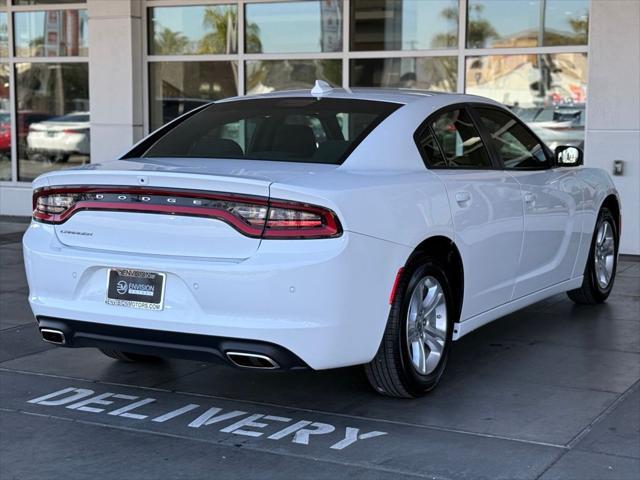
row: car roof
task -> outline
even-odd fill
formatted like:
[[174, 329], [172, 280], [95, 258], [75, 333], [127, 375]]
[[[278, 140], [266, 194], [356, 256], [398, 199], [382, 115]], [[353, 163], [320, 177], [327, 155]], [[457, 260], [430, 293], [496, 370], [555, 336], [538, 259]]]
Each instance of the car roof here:
[[315, 98], [335, 98], [354, 99], [396, 103], [406, 105], [420, 101], [424, 101], [430, 98], [442, 101], [444, 96], [452, 103], [481, 101], [485, 102], [496, 103], [488, 99], [472, 95], [443, 92], [438, 92], [422, 90], [394, 88], [363, 88], [359, 87], [346, 89], [342, 88], [334, 88], [321, 94], [312, 94], [310, 89], [287, 90], [267, 93], [226, 98], [215, 102], [219, 103], [257, 99], [302, 97]]

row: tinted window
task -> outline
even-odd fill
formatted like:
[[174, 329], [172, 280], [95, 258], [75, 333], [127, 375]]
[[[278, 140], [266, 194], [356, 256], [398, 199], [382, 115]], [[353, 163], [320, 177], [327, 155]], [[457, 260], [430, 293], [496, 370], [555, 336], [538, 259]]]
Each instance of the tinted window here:
[[479, 134], [466, 110], [462, 109], [447, 111], [438, 117], [430, 125], [444, 156], [447, 167], [452, 168], [491, 168], [491, 162], [487, 151], [483, 144]]
[[427, 126], [425, 129], [416, 136], [416, 141], [426, 163], [429, 168], [445, 168], [447, 165], [431, 128]]
[[505, 168], [514, 169], [535, 169], [548, 167], [549, 163], [541, 142], [518, 121], [510, 115], [495, 109], [483, 108], [477, 108], [476, 110], [491, 137], [492, 141], [504, 164]]
[[340, 164], [347, 152], [356, 145], [382, 120], [400, 106], [395, 104], [357, 100], [297, 98], [246, 100], [214, 104], [189, 117], [171, 129], [147, 150], [143, 157], [180, 157], [227, 158]]

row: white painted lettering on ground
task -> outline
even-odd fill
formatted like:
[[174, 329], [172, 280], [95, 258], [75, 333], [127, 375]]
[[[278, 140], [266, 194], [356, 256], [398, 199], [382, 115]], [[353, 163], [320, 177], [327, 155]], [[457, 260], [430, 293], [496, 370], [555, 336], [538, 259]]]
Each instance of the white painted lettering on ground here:
[[[98, 393], [89, 389], [72, 387], [68, 387], [27, 401], [27, 403], [49, 407], [64, 407], [74, 411], [115, 416], [140, 421], [148, 420], [159, 424], [179, 418], [187, 427], [200, 428], [217, 424], [221, 427], [218, 432], [257, 438], [265, 436], [269, 440], [284, 440], [301, 445], [317, 444], [324, 438], [324, 442], [331, 450], [342, 450], [361, 441], [387, 435], [387, 432], [377, 431], [362, 432], [360, 428], [346, 426], [343, 433], [332, 424], [303, 419], [297, 420], [292, 418], [262, 413], [253, 413], [237, 410], [225, 410], [221, 408], [190, 403], [158, 415], [144, 409], [153, 403], [156, 410], [159, 406], [156, 398], [141, 398], [137, 396], [110, 392]], [[123, 405], [123, 401], [130, 402]]]

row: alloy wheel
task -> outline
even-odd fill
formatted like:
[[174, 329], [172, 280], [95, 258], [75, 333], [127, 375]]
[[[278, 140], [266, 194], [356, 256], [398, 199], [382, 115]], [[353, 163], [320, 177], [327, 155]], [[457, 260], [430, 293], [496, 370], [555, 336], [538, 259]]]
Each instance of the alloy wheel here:
[[609, 285], [612, 279], [615, 261], [615, 244], [614, 231], [611, 225], [608, 221], [603, 221], [599, 227], [596, 236], [596, 241], [594, 254], [595, 270], [595, 275], [598, 286], [602, 289], [606, 289]]
[[438, 366], [443, 355], [447, 337], [448, 324], [446, 298], [442, 287], [438, 280], [431, 276], [426, 276], [417, 283], [411, 294], [406, 321], [406, 337], [409, 354], [414, 368], [420, 375], [427, 375], [433, 372]]

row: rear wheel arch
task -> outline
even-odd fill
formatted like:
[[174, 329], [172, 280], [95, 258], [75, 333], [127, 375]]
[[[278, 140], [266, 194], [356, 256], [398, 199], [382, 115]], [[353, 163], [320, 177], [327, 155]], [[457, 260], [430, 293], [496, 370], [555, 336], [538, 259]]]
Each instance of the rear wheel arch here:
[[616, 230], [619, 237], [621, 230], [621, 213], [619, 200], [615, 194], [609, 194], [603, 201], [598, 212], [602, 210], [602, 208], [608, 208], [612, 214], [616, 223]]
[[463, 303], [464, 295], [464, 268], [460, 251], [453, 240], [445, 236], [438, 235], [425, 239], [416, 247], [407, 260], [405, 267], [409, 266], [418, 261], [421, 256], [426, 255], [436, 258], [440, 260], [449, 280], [454, 297], [458, 310], [455, 318], [459, 321]]

